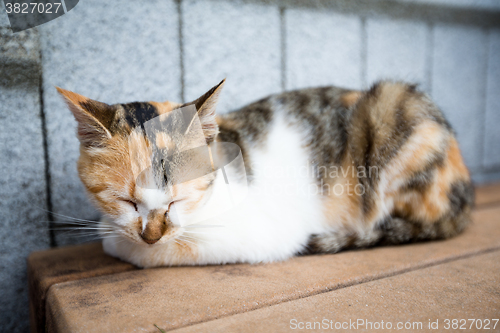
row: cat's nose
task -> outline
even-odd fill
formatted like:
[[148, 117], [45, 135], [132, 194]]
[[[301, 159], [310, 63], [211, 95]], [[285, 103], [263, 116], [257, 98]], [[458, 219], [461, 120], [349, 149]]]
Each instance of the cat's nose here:
[[165, 232], [167, 228], [165, 221], [165, 210], [152, 210], [148, 215], [147, 223], [144, 229], [140, 234], [141, 238], [148, 244], [154, 244], [159, 241]]
[[148, 238], [148, 235], [143, 232], [143, 233], [140, 234], [141, 237], [146, 243], [151, 244], [155, 244], [159, 239], [160, 241], [161, 237], [154, 239]]

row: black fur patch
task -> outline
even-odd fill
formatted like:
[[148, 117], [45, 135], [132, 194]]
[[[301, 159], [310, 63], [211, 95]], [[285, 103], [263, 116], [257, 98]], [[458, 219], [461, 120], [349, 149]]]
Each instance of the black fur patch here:
[[241, 150], [247, 175], [251, 180], [252, 170], [250, 162], [248, 158], [247, 152], [247, 148], [238, 131], [230, 128], [227, 128], [223, 126], [219, 126], [219, 133], [217, 137], [217, 141], [222, 142], [226, 142], [233, 143], [239, 146]]
[[448, 197], [450, 201], [450, 213], [452, 216], [456, 216], [460, 214], [467, 206], [473, 207], [474, 203], [474, 194], [475, 196], [473, 185], [468, 181], [457, 181], [452, 184], [451, 188], [448, 194]]
[[159, 116], [158, 110], [152, 104], [145, 102], [132, 102], [134, 103], [121, 104], [124, 110], [124, 117], [128, 125], [132, 128], [140, 126], [144, 129], [144, 123], [158, 116]]
[[405, 191], [416, 191], [422, 193], [424, 193], [433, 182], [436, 169], [439, 167], [443, 166], [445, 155], [444, 157], [444, 152], [436, 152], [434, 156], [427, 164], [422, 170], [415, 173], [409, 178], [401, 190]]

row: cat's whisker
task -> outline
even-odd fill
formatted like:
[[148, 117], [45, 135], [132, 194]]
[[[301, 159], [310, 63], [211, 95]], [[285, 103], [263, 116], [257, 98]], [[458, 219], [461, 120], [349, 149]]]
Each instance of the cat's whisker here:
[[109, 235], [113, 235], [111, 234], [92, 233], [75, 232], [67, 231], [66, 232], [62, 232], [57, 235], [63, 236], [80, 237], [86, 237], [90, 236], [101, 237]]
[[[51, 221], [55, 223], [65, 222], [84, 223], [99, 223], [102, 221], [89, 220], [77, 218], [72, 217], [63, 215], [57, 215], [66, 219], [62, 219]], [[64, 220], [67, 219], [69, 220]]]
[[49, 221], [45, 220], [40, 222], [51, 222], [57, 224], [71, 223], [76, 224], [80, 223], [81, 224], [95, 224], [102, 223], [102, 221], [83, 221], [65, 220], [61, 220]]
[[58, 223], [60, 224], [56, 224], [53, 228], [55, 229], [60, 228], [66, 228], [64, 227], [73, 228], [80, 228], [78, 227], [85, 228], [98, 228], [102, 227], [103, 228], [107, 226], [101, 226], [98, 224], [84, 224], [66, 223]]
[[176, 239], [178, 239], [185, 242], [190, 243], [194, 245], [198, 245], [197, 244], [191, 241], [180, 236]]
[[[70, 223], [60, 222], [62, 223], [57, 223], [52, 227], [51, 228], [55, 230], [67, 227], [68, 228], [73, 228], [81, 227], [85, 228], [86, 227], [91, 228], [98, 227], [101, 225], [97, 224], [77, 223]], [[42, 222], [46, 222], [48, 223], [50, 221], [39, 221]]]
[[49, 230], [58, 231], [64, 231], [83, 232], [100, 232], [105, 233], [110, 232], [114, 232], [114, 230], [109, 228], [101, 228], [81, 227], [67, 227], [65, 228], [58, 227], [54, 228], [49, 228]]
[[97, 230], [108, 231], [112, 231], [114, 230], [108, 227], [94, 227], [80, 226], [78, 227], [61, 227], [49, 228], [52, 230]]
[[203, 231], [196, 231], [188, 230], [184, 230], [181, 232], [186, 232], [192, 234], [206, 235], [210, 235], [211, 230]]
[[97, 236], [102, 239], [115, 238], [119, 237], [119, 235], [113, 234], [106, 234], [104, 235], [100, 234], [102, 235]]
[[[128, 240], [128, 238], [124, 237], [121, 235], [115, 235], [108, 238], [113, 238], [118, 239], [116, 240], [115, 241], [115, 245], [121, 244], [122, 243]], [[109, 237], [105, 237], [107, 238]], [[104, 237], [103, 239], [105, 239]]]
[[[68, 225], [73, 226], [71, 225], [80, 226], [87, 226], [91, 227], [92, 226], [97, 226], [102, 224], [100, 223], [79, 222], [71, 221], [61, 221], [55, 222], [54, 220], [54, 224], [55, 224], [57, 228], [58, 224], [60, 226]], [[47, 222], [49, 222], [48, 220]]]
[[108, 226], [68, 226], [66, 227], [58, 227], [50, 228], [51, 230], [60, 231], [71, 231], [80, 232], [84, 231], [93, 232], [114, 232], [115, 230], [116, 229]]
[[194, 237], [186, 235], [181, 235], [177, 238], [181, 239], [183, 238], [188, 240], [197, 241], [201, 242], [206, 244], [208, 241], [204, 239], [198, 237]]
[[194, 234], [205, 235], [209, 235], [213, 233], [207, 232], [197, 232], [185, 230], [183, 230], [183, 233]]
[[95, 221], [78, 218], [73, 217], [58, 213], [52, 212], [43, 208], [36, 206], [35, 207], [53, 215], [66, 218], [72, 220], [86, 222], [97, 222], [99, 221]]
[[58, 231], [61, 230], [62, 232], [71, 233], [82, 233], [80, 234], [86, 233], [90, 233], [101, 234], [113, 232], [110, 230], [104, 230], [90, 229], [86, 230], [85, 228], [81, 229], [74, 229], [68, 228], [66, 229], [54, 229], [54, 231]]
[[78, 228], [57, 228], [52, 230], [59, 231], [81, 233], [97, 233], [95, 234], [102, 233], [110, 233], [115, 231], [108, 229], [104, 229]]
[[116, 235], [119, 239], [119, 241], [115, 244], [119, 244], [128, 240], [129, 240], [129, 237], [126, 232], [125, 232], [121, 230], [117, 230], [117, 234]]
[[117, 237], [115, 237], [119, 240], [115, 242], [117, 243], [115, 244], [119, 244], [124, 243], [128, 241], [132, 241], [129, 238], [123, 235], [117, 235]]
[[194, 245], [198, 245], [196, 244], [195, 243], [185, 239], [178, 239], [182, 242], [187, 243]]
[[114, 230], [119, 233], [123, 235], [127, 235], [127, 232], [121, 228], [115, 228]]
[[109, 235], [105, 235], [100, 237], [100, 238], [105, 239], [116, 238], [121, 237], [121, 235], [113, 234]]
[[96, 234], [89, 234], [73, 233], [69, 233], [65, 232], [67, 233], [61, 233], [60, 236], [70, 236], [74, 238], [85, 238], [92, 237], [92, 239], [100, 239], [100, 235]]
[[194, 236], [182, 234], [183, 235], [178, 236], [181, 237], [183, 237], [189, 239], [198, 240], [198, 238]]
[[190, 224], [192, 225], [183, 226], [183, 228], [213, 228], [224, 227], [224, 225], [212, 225]]

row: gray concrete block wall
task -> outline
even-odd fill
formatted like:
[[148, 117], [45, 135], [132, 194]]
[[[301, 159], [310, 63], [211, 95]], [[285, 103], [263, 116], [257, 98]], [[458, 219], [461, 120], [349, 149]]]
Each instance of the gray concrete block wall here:
[[235, 2], [213, 2], [202, 0], [187, 0], [182, 2], [182, 26], [184, 73], [184, 82], [186, 102], [196, 99], [223, 79], [227, 78], [217, 110], [222, 113], [233, 110], [267, 95], [281, 91], [280, 15], [278, 6]]
[[0, 26], [0, 177], [0, 214], [1, 218], [0, 239], [0, 332], [26, 332], [28, 328], [28, 299], [26, 277], [26, 258], [31, 251], [47, 248], [50, 243], [48, 225], [45, 169], [40, 96], [40, 67], [38, 33], [35, 29], [14, 34], [1, 21]]
[[486, 107], [484, 141], [485, 142], [483, 160], [484, 166], [489, 170], [494, 170], [500, 168], [500, 29], [492, 29], [488, 35], [488, 59], [487, 76], [486, 99]]
[[367, 47], [366, 51], [367, 57], [367, 83], [371, 84], [376, 81], [383, 79], [394, 79], [417, 83], [428, 92], [427, 65], [429, 46], [430, 32], [426, 23], [413, 21], [401, 20], [379, 19], [367, 19], [366, 25], [367, 35]]
[[[181, 89], [177, 10], [174, 1], [150, 1], [147, 6], [137, 6], [136, 1], [121, 1], [120, 6], [107, 2], [96, 0], [86, 0], [62, 17], [40, 27], [43, 54], [42, 63], [44, 71], [43, 84], [44, 109], [47, 119], [47, 126], [52, 198], [52, 210], [58, 214], [93, 220], [98, 219], [99, 215], [89, 202], [77, 174], [76, 163], [79, 153], [79, 145], [75, 135], [76, 122], [56, 90], [55, 85], [76, 92], [90, 98], [110, 104], [146, 100], [164, 101], [169, 100], [179, 101]], [[56, 233], [58, 245], [82, 241], [79, 234], [65, 232]], [[66, 218], [56, 214], [55, 219], [62, 223]]]
[[[465, 0], [451, 4], [444, 0], [396, 0], [390, 8], [375, 2], [351, 2], [347, 0], [312, 2], [308, 1], [248, 0], [234, 2], [226, 0], [153, 0], [147, 4], [125, 0], [118, 5], [98, 0], [84, 0], [64, 16], [13, 38], [2, 30], [0, 41], [0, 154], [0, 166], [4, 171], [0, 176], [0, 212], [3, 218], [0, 251], [0, 306], [0, 331], [27, 331], [27, 300], [25, 274], [25, 258], [30, 251], [48, 247], [50, 243], [59, 246], [89, 240], [56, 230], [51, 239], [47, 213], [33, 206], [50, 209], [55, 213], [86, 219], [96, 219], [100, 216], [89, 204], [76, 172], [78, 145], [75, 135], [76, 123], [53, 87], [58, 86], [107, 103], [126, 102], [141, 100], [168, 100], [186, 102], [196, 98], [225, 77], [227, 81], [221, 97], [219, 112], [227, 112], [272, 93], [299, 88], [334, 84], [354, 88], [365, 88], [379, 78], [393, 78], [419, 82], [424, 90], [429, 92], [454, 125], [467, 162], [476, 181], [500, 180], [500, 98], [500, 5], [492, 0]], [[0, 9], [0, 28], [9, 26], [5, 11]], [[53, 225], [64, 223], [65, 218], [53, 214]]]
[[486, 78], [487, 40], [485, 29], [476, 27], [445, 25], [436, 25], [433, 29], [433, 42], [431, 92], [433, 98], [442, 109], [454, 128], [466, 162], [473, 173], [478, 171], [482, 167], [484, 115], [485, 111], [484, 106]]
[[[47, 118], [52, 201], [52, 207], [55, 213], [97, 220], [98, 215], [88, 202], [76, 174], [77, 144], [74, 134], [75, 122], [52, 87], [58, 85], [105, 102], [157, 99], [167, 99], [186, 102], [195, 99], [226, 76], [227, 82], [221, 97], [219, 112], [224, 113], [272, 93], [287, 89], [333, 84], [354, 88], [363, 88], [382, 78], [397, 78], [420, 83], [422, 88], [431, 93], [455, 126], [468, 164], [476, 174], [481, 176], [482, 161], [484, 113], [481, 109], [484, 98], [480, 86], [485, 79], [480, 67], [486, 61], [477, 57], [485, 41], [478, 41], [476, 37], [484, 38], [486, 29], [472, 26], [436, 25], [416, 20], [402, 20], [379, 16], [367, 17], [314, 8], [280, 8], [274, 4], [197, 0], [182, 0], [178, 6], [173, 2], [164, 3], [154, 11], [148, 7], [134, 10], [134, 4], [125, 2], [121, 10], [112, 10], [109, 4], [89, 1], [85, 6], [79, 5], [67, 15], [41, 27], [44, 74], [44, 99]], [[56, 233], [58, 245], [81, 241], [64, 233]], [[133, 13], [149, 18], [146, 25], [133, 20]], [[472, 35], [462, 38], [463, 31], [474, 31]], [[466, 67], [467, 73], [455, 70], [456, 66]], [[60, 223], [65, 219], [55, 216]]]
[[332, 85], [338, 85], [350, 88], [362, 88], [364, 83], [363, 44], [363, 23], [361, 18], [354, 15], [346, 15], [312, 9], [301, 9], [291, 8], [285, 10], [284, 16], [285, 22], [285, 64], [286, 90], [313, 86]]

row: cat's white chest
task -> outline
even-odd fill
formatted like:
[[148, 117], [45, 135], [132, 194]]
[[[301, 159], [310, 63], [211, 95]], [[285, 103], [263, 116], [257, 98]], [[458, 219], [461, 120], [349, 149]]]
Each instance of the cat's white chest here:
[[235, 208], [205, 223], [210, 224], [219, 224], [223, 227], [203, 231], [199, 236], [206, 240], [199, 245], [201, 262], [206, 263], [233, 262], [254, 262], [283, 260], [303, 250], [311, 234], [323, 232], [324, 218], [318, 189], [309, 162], [309, 156], [303, 145], [303, 135], [296, 129], [287, 125], [283, 119], [276, 117], [264, 142], [248, 151], [252, 166], [252, 181], [249, 186], [247, 197]]

